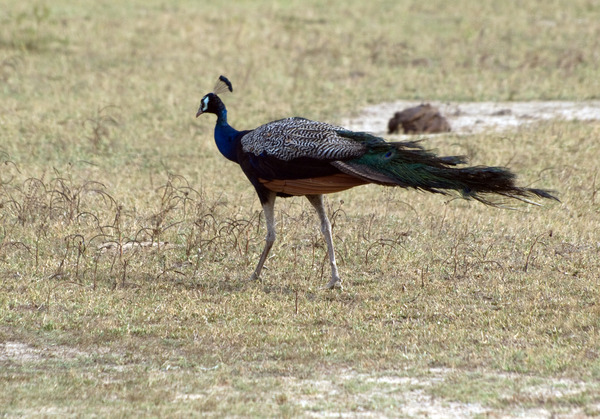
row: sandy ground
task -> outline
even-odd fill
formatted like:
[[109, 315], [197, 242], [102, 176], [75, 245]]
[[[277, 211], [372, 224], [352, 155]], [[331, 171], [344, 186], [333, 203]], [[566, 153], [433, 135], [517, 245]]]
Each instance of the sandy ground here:
[[500, 131], [517, 128], [522, 125], [547, 120], [600, 120], [600, 101], [575, 102], [561, 101], [503, 102], [464, 102], [406, 101], [405, 100], [374, 105], [364, 108], [357, 116], [345, 119], [341, 125], [352, 130], [370, 132], [380, 135], [386, 134], [388, 122], [395, 112], [424, 103], [429, 103], [438, 108], [443, 116], [449, 121], [452, 132], [459, 134], [467, 134], [488, 131]]

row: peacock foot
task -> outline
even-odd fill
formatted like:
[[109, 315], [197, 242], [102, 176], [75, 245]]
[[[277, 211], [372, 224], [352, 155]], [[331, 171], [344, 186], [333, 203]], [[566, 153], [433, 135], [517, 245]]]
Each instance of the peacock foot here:
[[331, 279], [324, 288], [325, 289], [336, 289], [334, 288], [342, 289], [342, 282], [340, 278], [335, 277]]
[[255, 271], [254, 273], [246, 280], [250, 282], [252, 281], [256, 281], [260, 278], [259, 277], [256, 273]]

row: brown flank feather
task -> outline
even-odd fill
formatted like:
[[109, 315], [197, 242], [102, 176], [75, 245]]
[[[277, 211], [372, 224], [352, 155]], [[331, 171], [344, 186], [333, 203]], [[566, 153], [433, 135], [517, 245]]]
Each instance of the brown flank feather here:
[[272, 180], [258, 179], [265, 187], [274, 192], [283, 193], [290, 195], [304, 195], [327, 194], [342, 191], [357, 186], [366, 184], [371, 182], [343, 173], [328, 176], [312, 178], [283, 180], [276, 179]]

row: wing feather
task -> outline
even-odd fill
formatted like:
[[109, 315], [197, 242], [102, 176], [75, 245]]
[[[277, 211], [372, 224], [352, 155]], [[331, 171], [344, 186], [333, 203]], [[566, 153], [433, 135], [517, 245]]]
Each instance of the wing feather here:
[[285, 161], [301, 158], [308, 158], [331, 161], [344, 160], [362, 155], [366, 149], [365, 145], [351, 138], [345, 137], [338, 133], [345, 129], [333, 125], [321, 122], [296, 117], [275, 121], [261, 126], [243, 136], [241, 140], [243, 151], [257, 156], [266, 155]]

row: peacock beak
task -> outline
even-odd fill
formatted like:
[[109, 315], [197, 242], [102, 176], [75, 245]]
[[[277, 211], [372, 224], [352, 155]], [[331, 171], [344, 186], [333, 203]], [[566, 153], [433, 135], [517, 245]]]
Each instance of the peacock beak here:
[[200, 116], [200, 115], [204, 113], [201, 109], [199, 109], [196, 114], [196, 118]]

